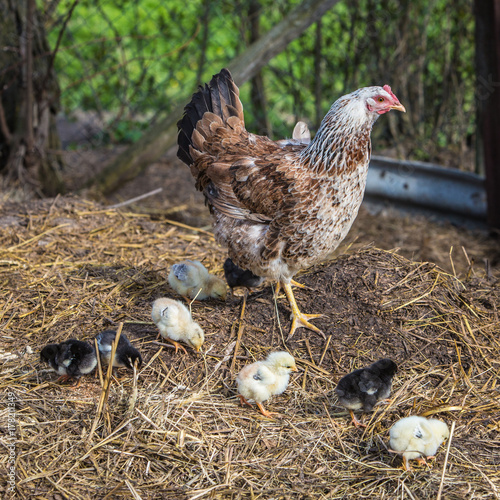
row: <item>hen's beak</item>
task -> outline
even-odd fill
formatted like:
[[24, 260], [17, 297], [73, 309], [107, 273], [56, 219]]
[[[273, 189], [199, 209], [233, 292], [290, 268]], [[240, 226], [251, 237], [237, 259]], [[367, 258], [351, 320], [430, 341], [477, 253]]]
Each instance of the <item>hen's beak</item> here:
[[404, 106], [401, 104], [400, 103], [390, 106], [390, 110], [391, 109], [397, 110], [402, 112], [406, 112], [406, 110]]

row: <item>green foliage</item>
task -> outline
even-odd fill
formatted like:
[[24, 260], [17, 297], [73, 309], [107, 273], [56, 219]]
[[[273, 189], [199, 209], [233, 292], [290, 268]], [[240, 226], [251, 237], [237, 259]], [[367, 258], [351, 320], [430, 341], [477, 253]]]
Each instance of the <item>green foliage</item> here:
[[[305, 119], [314, 130], [318, 127], [317, 110], [324, 114], [335, 99], [362, 86], [388, 83], [408, 109], [407, 116], [385, 120], [378, 137], [379, 145], [398, 148], [399, 154], [433, 160], [442, 148], [461, 149], [474, 131], [474, 58], [472, 6], [470, 0], [353, 0], [339, 3], [324, 16], [321, 22], [321, 38], [319, 46], [316, 25], [311, 27], [263, 70], [269, 118], [275, 138], [289, 137], [296, 120]], [[167, 113], [179, 102], [187, 101], [197, 85], [206, 81], [249, 45], [251, 24], [248, 1], [210, 0], [181, 1], [177, 0], [94, 1], [82, 0], [77, 5], [64, 33], [55, 63], [62, 91], [63, 106], [67, 112], [77, 108], [98, 111], [109, 118], [114, 128], [110, 135], [118, 140], [135, 140], [141, 129], [131, 123], [151, 123], [160, 115]], [[259, 30], [263, 34], [281, 20], [300, 1], [260, 0]], [[55, 46], [62, 23], [73, 1], [62, 0], [48, 21], [51, 45]], [[249, 130], [255, 129], [249, 84], [245, 84], [240, 91]]]

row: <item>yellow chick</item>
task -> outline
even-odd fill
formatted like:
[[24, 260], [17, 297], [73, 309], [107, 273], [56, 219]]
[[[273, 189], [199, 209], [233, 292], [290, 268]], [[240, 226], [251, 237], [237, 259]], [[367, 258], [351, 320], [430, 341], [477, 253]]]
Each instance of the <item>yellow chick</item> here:
[[225, 300], [227, 293], [227, 288], [224, 280], [214, 275], [211, 275], [202, 263], [198, 261], [185, 260], [177, 264], [172, 265], [168, 278], [168, 282], [173, 289], [183, 297], [193, 299], [204, 300], [210, 297]]
[[439, 447], [449, 436], [449, 429], [446, 423], [436, 419], [428, 419], [418, 416], [409, 416], [398, 421], [390, 428], [390, 446], [393, 451], [403, 454], [403, 468], [406, 470], [411, 470], [407, 461], [415, 459], [420, 463], [426, 463], [425, 458], [429, 459], [434, 457]]
[[183, 341], [198, 352], [204, 342], [204, 332], [198, 323], [193, 320], [189, 311], [186, 306], [180, 302], [169, 298], [160, 298], [154, 301], [152, 308], [152, 318], [159, 330], [162, 337], [175, 346], [175, 353], [180, 348], [186, 353], [186, 349], [176, 341]]
[[246, 400], [254, 400], [263, 415], [270, 418], [277, 413], [267, 411], [263, 406], [262, 402], [267, 400], [273, 395], [278, 395], [284, 392], [288, 385], [291, 372], [297, 370], [296, 364], [293, 356], [286, 352], [271, 352], [264, 361], [258, 361], [244, 367], [237, 376], [236, 381], [238, 388], [239, 397], [242, 404], [253, 406]]

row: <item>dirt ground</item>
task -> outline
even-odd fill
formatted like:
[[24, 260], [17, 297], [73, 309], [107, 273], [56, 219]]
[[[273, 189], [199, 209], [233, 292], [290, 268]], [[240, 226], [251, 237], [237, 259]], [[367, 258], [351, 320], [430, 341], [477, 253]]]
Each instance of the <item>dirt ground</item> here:
[[[74, 195], [36, 202], [5, 198], [0, 208], [1, 246], [0, 264], [2, 327], [0, 353], [2, 396], [2, 444], [15, 444], [16, 495], [20, 498], [315, 499], [436, 498], [441, 487], [445, 499], [500, 498], [499, 287], [500, 252], [497, 236], [383, 210], [375, 216], [363, 208], [349, 236], [329, 262], [308, 270], [296, 278], [309, 287], [295, 292], [299, 306], [304, 312], [325, 314], [314, 322], [325, 334], [325, 338], [301, 328], [288, 340], [290, 308], [282, 295], [275, 300], [270, 285], [263, 286], [249, 296], [243, 309], [243, 291], [225, 301], [210, 300], [192, 304], [193, 317], [205, 331], [206, 339], [202, 355], [177, 353], [158, 337], [151, 319], [151, 302], [162, 295], [180, 299], [169, 287], [166, 279], [170, 265], [186, 257], [202, 260], [213, 273], [221, 275], [225, 254], [210, 235], [210, 218], [186, 168], [167, 157], [107, 200], [98, 203]], [[39, 363], [39, 351], [45, 344], [75, 338], [92, 341], [95, 333], [120, 325], [145, 358], [137, 380], [124, 369], [111, 384], [107, 404], [100, 414], [97, 406], [104, 392], [98, 378], [86, 376], [77, 390], [56, 382], [57, 376]], [[281, 416], [272, 420], [239, 405], [233, 379], [244, 365], [275, 350], [288, 350], [296, 359], [300, 371], [293, 375], [287, 391], [264, 405]], [[348, 412], [337, 404], [334, 388], [344, 374], [384, 357], [391, 357], [399, 365], [390, 402], [361, 417], [368, 426], [364, 430], [353, 427]], [[414, 466], [410, 473], [400, 470], [401, 458], [388, 452], [388, 429], [397, 419], [412, 414], [437, 417], [454, 426], [445, 469], [446, 444], [439, 450], [434, 466]], [[115, 210], [107, 207], [162, 186], [162, 193]], [[15, 437], [10, 441], [8, 419], [10, 400], [15, 401]], [[2, 473], [1, 487], [8, 492], [7, 475]], [[7, 454], [0, 463], [7, 473], [9, 464]]]

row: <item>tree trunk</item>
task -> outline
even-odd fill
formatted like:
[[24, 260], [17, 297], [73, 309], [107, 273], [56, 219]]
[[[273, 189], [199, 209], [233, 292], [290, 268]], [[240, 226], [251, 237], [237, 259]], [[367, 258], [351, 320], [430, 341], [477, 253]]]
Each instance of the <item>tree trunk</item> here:
[[[251, 80], [251, 94], [252, 108], [255, 120], [255, 133], [262, 135], [272, 135], [271, 123], [268, 118], [267, 111], [267, 106], [263, 76], [260, 70]], [[259, 0], [250, 0], [248, 7], [248, 16], [250, 20], [250, 44], [256, 43], [260, 36], [260, 14], [261, 6]]]
[[322, 101], [322, 88], [321, 79], [322, 67], [321, 67], [323, 58], [322, 53], [322, 24], [321, 19], [316, 22], [316, 32], [314, 52], [314, 75], [315, 87], [314, 91], [315, 99], [315, 121], [314, 125], [316, 129], [318, 129], [323, 118]]
[[[236, 83], [240, 85], [252, 78], [259, 70], [311, 25], [322, 17], [324, 13], [336, 4], [340, 0], [305, 0], [294, 9], [280, 22], [231, 62], [228, 66]], [[188, 97], [185, 102], [180, 104], [164, 119], [158, 123], [147, 132], [134, 144], [128, 148], [107, 166], [89, 185], [99, 192], [106, 194], [112, 192], [129, 180], [133, 179], [149, 165], [158, 159], [167, 149], [175, 144], [177, 137], [177, 130], [176, 123], [181, 118]]]
[[52, 55], [47, 42], [41, 16], [35, 7], [35, 0], [0, 0], [0, 10], [3, 15], [0, 21], [0, 67], [4, 69], [0, 73], [0, 171], [9, 178], [31, 186], [47, 195], [54, 195], [64, 190], [60, 172], [63, 165], [60, 155], [60, 144], [55, 125], [55, 119], [58, 109], [60, 91], [52, 67]]
[[475, 7], [476, 29], [476, 61], [477, 83], [476, 95], [477, 111], [477, 160], [478, 170], [486, 175], [486, 185], [488, 222], [492, 227], [500, 228], [500, 91], [500, 0], [476, 0]]

